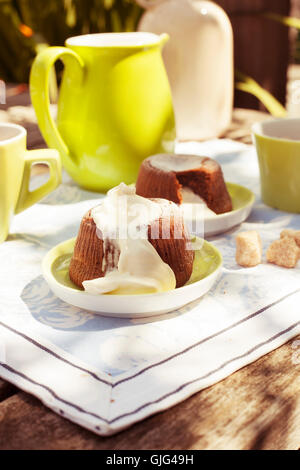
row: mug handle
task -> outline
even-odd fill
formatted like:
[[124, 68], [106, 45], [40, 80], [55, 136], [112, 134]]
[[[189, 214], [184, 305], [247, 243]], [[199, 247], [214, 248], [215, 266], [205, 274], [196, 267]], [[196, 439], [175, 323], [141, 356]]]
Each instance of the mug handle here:
[[67, 146], [59, 132], [50, 112], [49, 87], [49, 80], [52, 67], [58, 59], [62, 60], [66, 68], [73, 67], [74, 74], [72, 76], [75, 80], [74, 85], [80, 85], [83, 78], [84, 68], [84, 63], [80, 56], [72, 50], [65, 47], [49, 47], [38, 54], [33, 63], [30, 75], [30, 91], [31, 99], [37, 118], [38, 123], [42, 134], [49, 147], [57, 149], [61, 155], [65, 157], [72, 163], [72, 158], [69, 150]]
[[[15, 210], [15, 215], [23, 211], [37, 202], [54, 190], [61, 182], [61, 162], [59, 153], [55, 150], [51, 149], [44, 149], [40, 150], [36, 150], [26, 151], [25, 156], [25, 162], [22, 183], [18, 199]], [[37, 163], [45, 163], [48, 165], [50, 172], [50, 178], [46, 183], [35, 190], [30, 192], [29, 188], [32, 165]]]

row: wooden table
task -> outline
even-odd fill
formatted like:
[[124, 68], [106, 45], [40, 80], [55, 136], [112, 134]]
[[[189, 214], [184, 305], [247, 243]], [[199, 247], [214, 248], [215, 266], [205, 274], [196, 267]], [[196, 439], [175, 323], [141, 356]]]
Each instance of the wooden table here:
[[[300, 445], [300, 345], [295, 349], [299, 337], [252, 364], [240, 370], [214, 386], [200, 392], [178, 405], [164, 412], [155, 415], [112, 437], [101, 438], [60, 417], [48, 409], [38, 400], [0, 379], [0, 449], [102, 449], [115, 450], [148, 449], [152, 450], [229, 449], [298, 449]], [[29, 148], [38, 148], [44, 145], [29, 108], [24, 108], [6, 110], [11, 106], [29, 105], [28, 93], [25, 89], [22, 94], [16, 95], [12, 92], [7, 104], [1, 108], [9, 114], [0, 113], [0, 120], [8, 117], [24, 124], [29, 130]], [[234, 110], [233, 123], [224, 136], [248, 143], [251, 143], [250, 130], [252, 122], [265, 118], [265, 114], [254, 111]]]

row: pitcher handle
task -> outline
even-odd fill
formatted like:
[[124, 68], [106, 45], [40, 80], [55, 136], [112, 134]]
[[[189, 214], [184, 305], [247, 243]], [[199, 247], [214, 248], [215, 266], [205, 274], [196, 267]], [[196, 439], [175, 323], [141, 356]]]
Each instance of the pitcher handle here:
[[79, 85], [83, 77], [84, 67], [84, 63], [80, 56], [70, 49], [63, 47], [49, 47], [38, 54], [33, 63], [30, 75], [30, 91], [31, 99], [37, 118], [38, 123], [42, 134], [48, 146], [57, 149], [60, 153], [62, 158], [66, 158], [73, 163], [71, 154], [67, 146], [59, 132], [55, 122], [52, 117], [50, 111], [49, 88], [49, 78], [52, 67], [58, 59], [62, 60], [66, 68], [72, 64], [75, 68], [76, 74], [76, 79]]

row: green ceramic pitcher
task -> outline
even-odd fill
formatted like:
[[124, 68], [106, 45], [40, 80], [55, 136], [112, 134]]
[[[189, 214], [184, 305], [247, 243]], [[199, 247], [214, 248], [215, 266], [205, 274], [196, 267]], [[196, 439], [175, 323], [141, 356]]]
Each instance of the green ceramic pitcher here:
[[[170, 87], [161, 54], [162, 45], [168, 40], [168, 34], [136, 33], [109, 33], [85, 35], [71, 38], [66, 41], [66, 47], [51, 47], [43, 51], [36, 57], [31, 70], [30, 83], [31, 97], [41, 131], [49, 147], [56, 148], [61, 154], [63, 165], [71, 176], [80, 186], [93, 191], [105, 191], [123, 181], [128, 184], [135, 181], [140, 163], [151, 154], [174, 151], [175, 123]], [[63, 60], [65, 67], [59, 96], [57, 122], [52, 119], [49, 107], [49, 78], [52, 66], [59, 59]]]

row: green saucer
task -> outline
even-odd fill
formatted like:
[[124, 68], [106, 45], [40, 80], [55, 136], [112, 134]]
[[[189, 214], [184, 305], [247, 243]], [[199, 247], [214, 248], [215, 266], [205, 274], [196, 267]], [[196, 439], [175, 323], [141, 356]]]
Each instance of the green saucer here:
[[46, 255], [43, 261], [43, 274], [49, 286], [56, 296], [62, 300], [74, 306], [106, 316], [122, 318], [140, 318], [149, 317], [166, 313], [179, 309], [185, 305], [203, 296], [210, 290], [220, 274], [222, 266], [222, 257], [219, 251], [211, 244], [200, 239], [196, 240], [202, 244], [202, 248], [196, 250], [192, 276], [185, 286], [165, 292], [129, 295], [93, 295], [81, 290], [70, 281], [69, 274], [69, 266], [74, 247], [75, 239], [71, 239], [56, 246]]
[[[48, 253], [47, 258], [47, 265], [56, 281], [65, 286], [76, 290], [81, 291], [70, 279], [69, 274], [69, 266], [73, 253], [76, 238], [73, 238], [58, 245]], [[197, 239], [198, 242], [203, 242], [203, 245], [201, 249], [195, 251], [195, 257], [193, 267], [193, 271], [190, 279], [186, 285], [189, 285], [205, 278], [217, 269], [222, 263], [222, 258], [220, 253], [212, 244], [198, 238]]]

